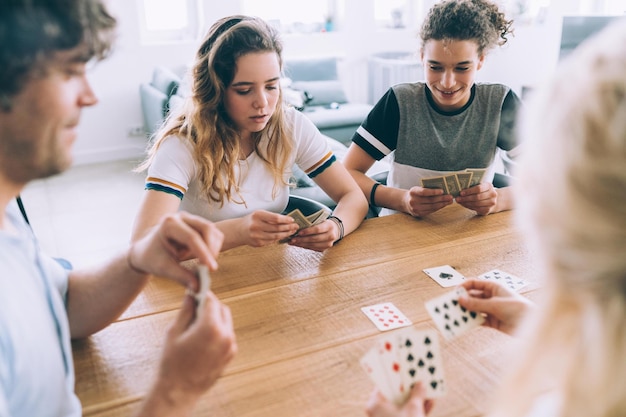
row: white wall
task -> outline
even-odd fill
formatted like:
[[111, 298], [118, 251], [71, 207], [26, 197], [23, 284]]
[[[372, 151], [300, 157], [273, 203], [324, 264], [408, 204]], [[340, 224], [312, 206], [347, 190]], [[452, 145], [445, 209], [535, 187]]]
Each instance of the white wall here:
[[[75, 148], [75, 163], [80, 164], [130, 158], [141, 159], [146, 143], [145, 138], [129, 136], [129, 129], [143, 124], [138, 91], [139, 84], [150, 79], [153, 66], [160, 65], [175, 68], [190, 62], [195, 54], [196, 41], [157, 46], [140, 44], [137, 6], [135, 0], [109, 0], [109, 7], [118, 20], [118, 38], [113, 56], [95, 67], [90, 74], [92, 85], [100, 100], [99, 104], [84, 111]], [[349, 98], [354, 101], [367, 102], [368, 82], [367, 62], [370, 55], [377, 52], [394, 51], [415, 52], [419, 46], [415, 30], [377, 30], [369, 10], [373, 10], [373, 0], [346, 0], [346, 15], [350, 17], [337, 32], [309, 35], [290, 35], [284, 37], [284, 58], [334, 55], [342, 58], [339, 71]], [[519, 93], [524, 85], [533, 86], [554, 69], [557, 60], [560, 37], [560, 16], [568, 6], [568, 0], [552, 0], [553, 7], [545, 24], [540, 26], [516, 26], [516, 35], [506, 46], [491, 53], [479, 75], [479, 80], [505, 83]], [[207, 27], [219, 17], [240, 12], [239, 1], [211, 2], [204, 12]]]

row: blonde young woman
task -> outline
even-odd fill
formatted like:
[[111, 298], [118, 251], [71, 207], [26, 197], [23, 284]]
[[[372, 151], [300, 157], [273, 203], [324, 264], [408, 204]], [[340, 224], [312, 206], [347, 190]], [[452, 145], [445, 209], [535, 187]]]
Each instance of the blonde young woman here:
[[[382, 207], [381, 215], [400, 212], [421, 218], [455, 202], [481, 215], [512, 209], [512, 204], [510, 187], [495, 189], [492, 183], [495, 171], [495, 159], [498, 149], [508, 152], [511, 157], [516, 156], [518, 146], [514, 132], [514, 122], [521, 103], [516, 94], [507, 86], [495, 83], [476, 83], [475, 78], [490, 50], [507, 42], [512, 23], [495, 3], [485, 0], [446, 0], [435, 4], [430, 10], [421, 28], [421, 59], [424, 70], [425, 82], [405, 83], [392, 86], [374, 107], [355, 134], [348, 152], [343, 161], [372, 205]], [[463, 170], [468, 168], [485, 168], [486, 172], [481, 183], [462, 191], [456, 199], [440, 190], [422, 187], [420, 179]], [[372, 165], [383, 157], [391, 157], [391, 166], [386, 186], [375, 182], [365, 174]]]
[[355, 182], [342, 164], [337, 162], [326, 140], [309, 119], [294, 109], [283, 106], [280, 84], [282, 65], [282, 46], [276, 30], [261, 19], [243, 16], [231, 16], [219, 20], [210, 28], [197, 53], [192, 72], [191, 95], [180, 111], [172, 115], [160, 130], [146, 162], [140, 168], [148, 168], [145, 195], [134, 225], [133, 239], [140, 237], [166, 214], [182, 209], [216, 222], [225, 237], [223, 250], [242, 245], [261, 246], [277, 242], [293, 235], [298, 227], [291, 217], [280, 214], [286, 207], [289, 196], [289, 180], [294, 162], [310, 176], [337, 204], [332, 216], [323, 223], [303, 230], [289, 240], [289, 244], [319, 251], [325, 250], [358, 227], [367, 213], [367, 202]]
[[[539, 255], [545, 280], [545, 299], [533, 310], [528, 302], [500, 287], [473, 281], [464, 284], [472, 296], [462, 301], [463, 306], [485, 313], [491, 326], [513, 334], [525, 315], [526, 319], [517, 332], [523, 349], [516, 366], [500, 392], [494, 393], [495, 404], [489, 417], [626, 417], [626, 256], [626, 101], [626, 22], [622, 19], [576, 50], [551, 81], [536, 93], [523, 124], [522, 135], [527, 144], [519, 171], [520, 193], [518, 216], [533, 249]], [[399, 410], [377, 394], [372, 397], [368, 410], [370, 416], [424, 416], [433, 403], [424, 400], [423, 389], [416, 387], [409, 403]]]

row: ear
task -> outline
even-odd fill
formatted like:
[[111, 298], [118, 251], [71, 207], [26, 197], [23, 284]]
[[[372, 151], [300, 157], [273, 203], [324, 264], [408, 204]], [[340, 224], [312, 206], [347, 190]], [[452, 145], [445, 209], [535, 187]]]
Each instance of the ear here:
[[482, 54], [479, 58], [479, 60], [477, 66], [477, 70], [480, 70], [482, 68], [485, 58], [485, 54]]

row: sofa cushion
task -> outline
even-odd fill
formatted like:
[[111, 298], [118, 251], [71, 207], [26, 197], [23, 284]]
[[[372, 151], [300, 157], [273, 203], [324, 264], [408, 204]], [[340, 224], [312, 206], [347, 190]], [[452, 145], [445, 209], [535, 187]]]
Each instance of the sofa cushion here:
[[346, 95], [339, 80], [324, 80], [320, 81], [293, 81], [290, 87], [293, 89], [302, 91], [304, 95], [311, 98], [306, 102], [306, 106], [328, 105], [332, 103], [336, 103], [340, 104], [348, 102]]
[[171, 70], [164, 67], [158, 66], [154, 68], [151, 85], [168, 96], [169, 97], [176, 93], [181, 81], [181, 78]]
[[340, 105], [336, 108], [329, 109], [321, 106], [313, 107], [308, 107], [302, 112], [320, 129], [342, 126], [353, 125], [355, 131], [367, 116], [372, 108], [372, 106], [367, 104], [346, 103]]
[[338, 80], [337, 65], [337, 59], [334, 57], [327, 57], [323, 58], [307, 58], [287, 60], [284, 65], [284, 70], [285, 76], [295, 81], [335, 80]]

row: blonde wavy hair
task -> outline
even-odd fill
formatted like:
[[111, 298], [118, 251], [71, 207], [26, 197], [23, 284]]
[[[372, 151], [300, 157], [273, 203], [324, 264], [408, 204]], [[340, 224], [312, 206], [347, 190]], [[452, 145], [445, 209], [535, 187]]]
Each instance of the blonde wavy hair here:
[[554, 78], [532, 97], [521, 125], [525, 149], [519, 172], [519, 225], [525, 229], [532, 251], [540, 256], [547, 292], [537, 315], [527, 324], [522, 338], [528, 342], [519, 366], [503, 389], [492, 416], [524, 417], [535, 399], [546, 390], [560, 399], [560, 408], [555, 417], [626, 417], [626, 47], [626, 22], [622, 20], [579, 48], [564, 62]]
[[[235, 169], [238, 163], [240, 148], [240, 136], [236, 126], [229, 118], [224, 107], [225, 92], [234, 79], [238, 58], [249, 53], [266, 52], [276, 53], [282, 71], [282, 44], [275, 29], [259, 18], [236, 15], [220, 19], [212, 25], [199, 47], [191, 72], [192, 82], [191, 93], [179, 110], [172, 113], [156, 134], [154, 144], [150, 147], [147, 158], [137, 169], [144, 170], [150, 165], [161, 143], [170, 135], [175, 135], [186, 141], [192, 146], [194, 159], [199, 168], [200, 180], [209, 200], [222, 204], [226, 201], [235, 201], [233, 193], [239, 194]], [[294, 144], [284, 122], [282, 91], [280, 95], [276, 108], [267, 125], [262, 131], [253, 133], [254, 152], [261, 158], [274, 175], [276, 185], [286, 184], [284, 176]], [[261, 141], [265, 136], [267, 146], [259, 147]], [[245, 204], [244, 200], [237, 203]]]

